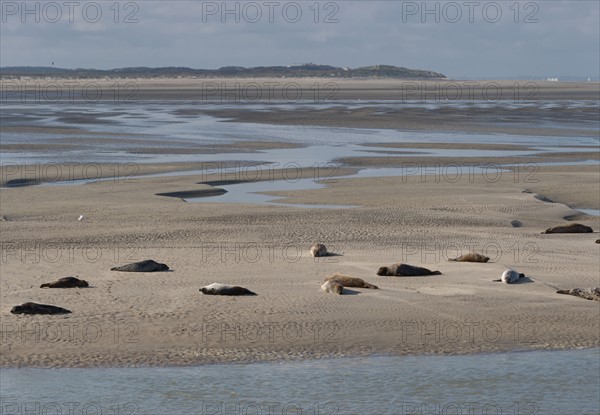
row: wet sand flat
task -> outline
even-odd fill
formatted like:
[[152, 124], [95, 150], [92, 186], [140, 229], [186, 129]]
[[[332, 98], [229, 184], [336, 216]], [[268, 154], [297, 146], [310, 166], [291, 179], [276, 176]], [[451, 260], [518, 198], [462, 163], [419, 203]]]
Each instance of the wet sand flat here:
[[[422, 182], [422, 177], [350, 178], [331, 183], [325, 189], [284, 193], [289, 202], [361, 205], [357, 208], [320, 210], [289, 207], [185, 202], [155, 193], [194, 189], [211, 189], [210, 185], [196, 185], [200, 177], [188, 176], [137, 179], [135, 183], [103, 182], [73, 186], [2, 189], [2, 273], [1, 311], [3, 316], [2, 366], [99, 366], [168, 365], [303, 358], [380, 353], [461, 353], [523, 349], [598, 347], [597, 302], [555, 294], [555, 289], [597, 285], [598, 247], [596, 243], [599, 219], [583, 215], [577, 220], [593, 227], [596, 233], [577, 235], [543, 235], [539, 232], [577, 213], [563, 204], [542, 202], [523, 190], [552, 190], [553, 196], [573, 204], [590, 202], [586, 195], [597, 191], [598, 172], [591, 169], [561, 167], [559, 172], [541, 167], [537, 184], [515, 182], [511, 174], [492, 184], [478, 175], [473, 182], [450, 183]], [[341, 271], [379, 286], [379, 290], [352, 289], [351, 295], [335, 296], [319, 290], [324, 276]], [[442, 276], [393, 278], [374, 275], [379, 266], [402, 261], [442, 271]], [[13, 316], [9, 308], [26, 300], [54, 304], [74, 311], [67, 318], [50, 316]], [[258, 293], [254, 298], [203, 297], [197, 289], [214, 281], [242, 285]], [[164, 273], [136, 274], [110, 272], [111, 267], [150, 258], [167, 263], [173, 271]], [[41, 290], [39, 284], [71, 274], [90, 281], [91, 288], [67, 290]], [[451, 263], [446, 260], [472, 249], [494, 257], [488, 264]], [[525, 273], [532, 281], [515, 285], [493, 283], [508, 266]], [[314, 241], [322, 241], [340, 256], [315, 260], [307, 252]], [[522, 221], [522, 228], [511, 228], [511, 220]], [[577, 181], [577, 192], [569, 184]]]
[[[515, 350], [599, 347], [598, 302], [556, 294], [557, 289], [598, 286], [600, 218], [582, 214], [572, 208], [600, 209], [598, 164], [574, 164], [586, 160], [599, 160], [592, 147], [581, 145], [579, 149], [526, 156], [436, 157], [429, 154], [352, 157], [336, 173], [350, 176], [326, 181], [326, 188], [275, 192], [288, 206], [219, 203], [206, 196], [204, 203], [186, 203], [178, 195], [219, 193], [220, 186], [241, 181], [215, 172], [144, 178], [137, 175], [201, 169], [202, 163], [137, 163], [136, 176], [69, 186], [27, 186], [0, 189], [1, 271], [0, 312], [2, 316], [0, 366], [78, 367], [201, 364], [211, 362], [239, 362], [382, 354], [456, 354]], [[360, 110], [344, 118], [344, 109], [299, 111], [302, 124], [332, 126], [353, 122], [355, 128], [377, 128], [378, 122]], [[469, 123], [455, 124], [456, 111], [434, 113], [444, 123], [457, 125], [457, 131], [493, 130], [510, 134], [530, 134], [529, 127], [487, 123], [494, 111], [484, 116], [475, 109]], [[428, 149], [528, 150], [536, 146], [486, 143], [406, 143], [385, 143], [391, 151], [409, 148]], [[353, 288], [340, 297], [321, 291], [322, 278], [336, 272], [356, 276], [380, 287], [376, 290]], [[377, 277], [378, 267], [403, 262], [442, 271], [442, 275], [423, 277]], [[68, 316], [27, 316], [10, 314], [11, 306], [28, 301], [57, 305], [73, 311]], [[507, 170], [494, 169], [493, 175], [436, 173], [430, 167], [455, 163], [510, 165]], [[220, 110], [222, 117], [254, 122], [295, 124], [283, 110], [264, 113]], [[202, 296], [198, 289], [214, 282], [245, 286], [259, 295], [251, 297]], [[147, 274], [112, 272], [112, 267], [150, 258], [169, 265], [171, 271]], [[422, 169], [391, 177], [352, 177], [360, 168], [402, 166], [404, 162]], [[580, 124], [574, 119], [569, 129], [547, 127], [548, 136], [595, 137], [586, 115]], [[591, 234], [544, 235], [543, 230], [567, 221], [566, 217], [594, 228]], [[74, 275], [91, 283], [86, 289], [39, 289], [39, 284]], [[577, 84], [549, 89], [548, 96], [584, 100], [591, 87]], [[490, 263], [454, 263], [447, 260], [472, 250], [491, 256]], [[513, 285], [493, 282], [509, 267], [526, 274], [526, 281]], [[390, 115], [389, 128], [419, 129], [422, 121]], [[156, 88], [184, 98], [186, 83], [156, 81]], [[314, 242], [324, 242], [337, 256], [315, 259], [307, 252]], [[27, 166], [3, 166], [3, 184], [25, 173]], [[219, 147], [214, 159], [227, 161], [229, 151], [243, 150], [243, 144]], [[356, 205], [348, 209], [306, 209], [293, 204]], [[277, 148], [277, 143], [257, 142], [246, 146], [246, 152]], [[358, 83], [356, 87], [381, 97], [388, 83], [381, 80], [381, 89]], [[264, 181], [286, 179], [286, 171], [276, 170]], [[533, 170], [514, 172], [517, 165], [534, 166]], [[539, 120], [540, 113], [529, 111], [528, 120]], [[349, 80], [349, 96], [360, 99]], [[316, 172], [305, 169], [302, 177], [313, 178]], [[80, 167], [73, 178], [86, 178]], [[561, 117], [567, 120], [571, 111], [564, 108]], [[559, 160], [567, 165], [544, 165]], [[541, 201], [536, 194], [556, 202]]]

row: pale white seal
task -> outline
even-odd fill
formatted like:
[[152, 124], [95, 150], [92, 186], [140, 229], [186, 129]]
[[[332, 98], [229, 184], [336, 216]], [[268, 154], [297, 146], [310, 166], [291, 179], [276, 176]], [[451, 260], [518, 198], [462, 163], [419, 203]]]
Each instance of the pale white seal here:
[[253, 295], [257, 294], [251, 291], [246, 288], [238, 286], [234, 286], [218, 283], [213, 283], [209, 285], [202, 287], [199, 291], [206, 295], [217, 295], [232, 296]]
[[511, 270], [507, 270], [502, 273], [501, 279], [497, 280], [493, 280], [496, 282], [504, 282], [502, 283], [510, 284], [517, 283], [520, 279], [525, 277], [526, 276], [522, 273], [518, 273], [517, 271]]
[[321, 285], [321, 289], [327, 292], [328, 293], [333, 293], [341, 295], [343, 292], [343, 285], [339, 282], [334, 280], [330, 280], [325, 282]]
[[328, 252], [326, 247], [324, 244], [316, 243], [318, 244], [314, 244], [310, 249], [310, 252], [313, 257], [321, 257], [328, 256]]

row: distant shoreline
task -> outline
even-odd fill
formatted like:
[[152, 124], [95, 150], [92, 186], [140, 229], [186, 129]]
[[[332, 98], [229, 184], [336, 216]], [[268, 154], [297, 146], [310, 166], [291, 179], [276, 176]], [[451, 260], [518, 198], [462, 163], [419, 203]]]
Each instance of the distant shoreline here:
[[436, 102], [507, 101], [521, 102], [547, 100], [597, 100], [600, 95], [600, 82], [561, 82], [520, 80], [484, 80], [424, 79], [353, 79], [330, 77], [315, 77], [293, 78], [269, 77], [244, 78], [236, 77], [217, 77], [195, 78], [186, 77], [142, 78], [129, 78], [125, 77], [84, 79], [51, 77], [24, 77], [17, 79], [0, 79], [0, 101], [4, 103], [16, 101], [39, 103], [98, 101], [135, 102], [146, 100], [159, 100], [221, 102], [276, 103], [336, 102], [343, 100], [364, 100]]
[[145, 77], [149, 78], [160, 77], [242, 77], [246, 78], [259, 77], [279, 77], [298, 78], [319, 76], [321, 77], [356, 78], [366, 77], [401, 78], [417, 78], [421, 79], [438, 78], [447, 78], [444, 74], [428, 70], [412, 69], [390, 65], [375, 65], [355, 68], [307, 63], [307, 64], [288, 66], [264, 66], [254, 67], [228, 66], [215, 69], [197, 69], [186, 67], [134, 67], [107, 69], [88, 69], [80, 68], [72, 69], [53, 67], [19, 66], [0, 67], [0, 72], [5, 76], [32, 76], [45, 77], [49, 76], [86, 78], [123, 76], [132, 77]]

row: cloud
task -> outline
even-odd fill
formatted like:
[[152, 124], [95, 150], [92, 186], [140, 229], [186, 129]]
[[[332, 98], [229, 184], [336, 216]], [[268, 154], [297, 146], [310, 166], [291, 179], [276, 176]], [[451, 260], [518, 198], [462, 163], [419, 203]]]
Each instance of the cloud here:
[[[227, 65], [255, 66], [312, 62], [345, 66], [360, 66], [381, 63], [439, 71], [455, 77], [507, 77], [529, 74], [538, 76], [547, 72], [578, 75], [597, 74], [599, 70], [600, 11], [598, 2], [536, 1], [500, 2], [481, 1], [472, 11], [462, 2], [427, 2], [424, 10], [423, 2], [389, 1], [336, 1], [306, 2], [274, 1], [214, 2], [210, 1], [120, 2], [116, 11], [114, 2], [98, 2], [102, 8], [101, 18], [93, 24], [94, 13], [83, 14], [83, 9], [89, 2], [83, 1], [72, 22], [65, 18], [55, 23], [49, 22], [41, 11], [38, 24], [30, 18], [23, 24], [20, 13], [2, 15], [0, 55], [3, 65], [45, 65], [56, 56], [60, 56], [59, 65], [69, 67], [182, 66], [214, 68]], [[4, 2], [2, 8], [7, 3], [19, 6], [21, 2]], [[45, 2], [38, 2], [42, 11]]]

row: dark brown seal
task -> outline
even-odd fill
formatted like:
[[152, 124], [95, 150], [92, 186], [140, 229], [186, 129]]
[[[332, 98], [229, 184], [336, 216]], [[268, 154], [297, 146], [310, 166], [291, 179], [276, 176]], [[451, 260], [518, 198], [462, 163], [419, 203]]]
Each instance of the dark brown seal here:
[[51, 305], [35, 303], [33, 302], [27, 302], [20, 305], [15, 306], [9, 311], [13, 314], [28, 314], [32, 315], [37, 314], [49, 315], [58, 314], [68, 314], [72, 312], [64, 308]]
[[111, 268], [111, 271], [130, 272], [145, 272], [168, 271], [169, 267], [165, 264], [159, 263], [153, 260], [145, 260], [143, 261], [137, 262], [125, 265], [118, 267]]
[[544, 234], [567, 233], [589, 233], [594, 232], [592, 228], [588, 226], [576, 223], [569, 223], [571, 224], [560, 225], [554, 226], [541, 233]]
[[85, 280], [81, 280], [75, 277], [64, 277], [49, 283], [40, 284], [40, 288], [79, 288], [88, 287], [89, 285]]
[[420, 276], [437, 275], [441, 275], [441, 271], [432, 271], [426, 268], [404, 264], [394, 264], [390, 266], [386, 267], [380, 267], [378, 271], [377, 270], [377, 275], [382, 276]]

